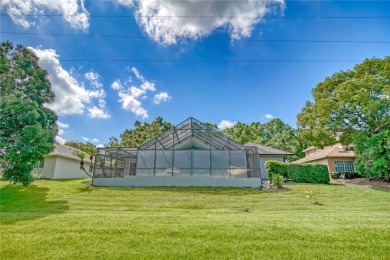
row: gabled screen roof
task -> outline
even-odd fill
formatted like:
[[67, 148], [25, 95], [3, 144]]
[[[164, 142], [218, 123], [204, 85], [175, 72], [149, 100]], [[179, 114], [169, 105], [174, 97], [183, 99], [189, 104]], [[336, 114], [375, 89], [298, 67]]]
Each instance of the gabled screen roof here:
[[219, 133], [219, 132], [213, 129], [199, 121], [191, 117], [167, 131], [164, 132], [152, 139], [146, 142], [139, 147], [139, 149], [172, 149], [172, 147], [175, 147], [191, 138], [192, 139], [196, 139], [197, 142], [203, 142], [208, 145], [215, 149], [224, 150], [222, 149], [238, 150], [242, 150], [246, 148], [232, 139]]

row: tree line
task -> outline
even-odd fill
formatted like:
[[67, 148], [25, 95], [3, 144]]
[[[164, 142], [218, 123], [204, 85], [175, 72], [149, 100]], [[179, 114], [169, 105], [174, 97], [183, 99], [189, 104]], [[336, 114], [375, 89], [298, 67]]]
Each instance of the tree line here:
[[[277, 118], [265, 123], [256, 122], [248, 123], [238, 122], [233, 127], [221, 130], [213, 123], [205, 124], [230, 137], [240, 143], [253, 142], [291, 152], [295, 154], [290, 160], [305, 156], [302, 151], [309, 146], [323, 147], [337, 143], [352, 144], [356, 155], [355, 165], [357, 170], [361, 175], [369, 177], [379, 177], [389, 179], [390, 173], [390, 57], [367, 59], [350, 70], [337, 72], [330, 76], [312, 89], [313, 101], [308, 101], [297, 116], [297, 128], [295, 129]], [[57, 122], [58, 116], [44, 105], [54, 102], [55, 96], [47, 77], [48, 73], [38, 65], [38, 58], [32, 51], [21, 45], [14, 46], [10, 41], [0, 43], [0, 167], [3, 172], [3, 179], [27, 185], [32, 181], [30, 173], [34, 164], [42, 160], [53, 148], [58, 130]], [[164, 121], [162, 117], [157, 117], [152, 123], [136, 121], [133, 128], [125, 130], [119, 137], [111, 137], [108, 146], [127, 146], [136, 147], [160, 133], [173, 127], [172, 123]], [[75, 147], [90, 155], [96, 153], [96, 145], [74, 141], [67, 141], [67, 145]]]

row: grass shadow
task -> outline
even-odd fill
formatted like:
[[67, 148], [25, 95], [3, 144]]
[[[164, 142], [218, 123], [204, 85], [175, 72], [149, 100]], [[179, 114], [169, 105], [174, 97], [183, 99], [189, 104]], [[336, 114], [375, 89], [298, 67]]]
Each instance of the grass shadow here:
[[240, 196], [244, 195], [257, 194], [262, 192], [262, 190], [254, 188], [226, 187], [198, 187], [194, 186], [188, 187], [169, 187], [163, 186], [165, 187], [94, 187], [93, 190], [102, 190], [106, 189], [111, 190], [115, 189], [124, 190], [141, 190], [153, 192], [170, 193], [196, 194], [205, 194], [213, 196], [223, 195], [224, 196]]
[[10, 184], [0, 189], [0, 214], [1, 218], [0, 222], [3, 224], [10, 224], [42, 218], [50, 215], [63, 213], [69, 210], [69, 206], [67, 205], [67, 201], [63, 200], [52, 201], [48, 201], [48, 196], [49, 188], [39, 187], [32, 185], [28, 187], [19, 186], [21, 185]]
[[291, 188], [290, 187], [286, 187], [284, 186], [280, 188], [279, 189], [274, 187], [268, 189], [264, 189], [265, 192], [272, 192], [276, 193], [283, 192], [287, 192], [291, 191]]
[[94, 191], [94, 188], [92, 187], [87, 186], [83, 187], [80, 187], [76, 189], [81, 193], [90, 193]]
[[382, 192], [386, 192], [390, 193], [390, 190], [389, 189], [379, 188], [372, 188], [373, 190]]
[[331, 182], [327, 185], [332, 186], [345, 186], [345, 184], [343, 183]]

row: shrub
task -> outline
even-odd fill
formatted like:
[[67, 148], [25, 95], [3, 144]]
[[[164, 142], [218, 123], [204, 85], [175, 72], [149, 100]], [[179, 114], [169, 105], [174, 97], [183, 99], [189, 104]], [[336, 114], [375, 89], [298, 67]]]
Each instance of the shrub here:
[[342, 172], [331, 172], [329, 173], [331, 178], [334, 179], [340, 179], [341, 173]]
[[32, 173], [31, 176], [33, 180], [39, 180], [43, 179], [43, 174], [41, 173]]
[[283, 176], [279, 174], [274, 174], [276, 175], [273, 175], [272, 179], [272, 183], [279, 189], [281, 189], [283, 185], [284, 181], [284, 177]]
[[348, 179], [362, 178], [363, 176], [356, 172], [331, 172], [330, 175], [332, 179], [341, 179], [339, 178]]
[[272, 179], [274, 175], [279, 174], [285, 178], [290, 179], [295, 182], [302, 183], [329, 183], [330, 180], [328, 170], [326, 165], [318, 164], [288, 164], [276, 161], [268, 161], [264, 164], [269, 174], [271, 179]]
[[319, 202], [316, 195], [313, 191], [309, 190], [310, 191], [306, 191], [306, 197], [311, 201], [312, 201], [313, 204], [320, 205], [324, 205], [320, 202]]
[[287, 164], [282, 162], [269, 160], [265, 162], [265, 167], [269, 175], [269, 177], [272, 181], [272, 177], [274, 173], [282, 176], [285, 178], [287, 178]]

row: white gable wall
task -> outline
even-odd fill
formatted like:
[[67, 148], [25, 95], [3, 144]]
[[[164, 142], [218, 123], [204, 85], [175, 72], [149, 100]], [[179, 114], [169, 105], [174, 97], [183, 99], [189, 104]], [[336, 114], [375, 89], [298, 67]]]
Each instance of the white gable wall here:
[[267, 170], [266, 172], [265, 163], [266, 161], [271, 160], [277, 161], [284, 162], [285, 155], [259, 155], [260, 173], [261, 179], [269, 179], [269, 176]]
[[[84, 171], [80, 169], [80, 162], [76, 160], [70, 159], [63, 157], [55, 157], [56, 159], [55, 169], [53, 179], [59, 179], [80, 178], [87, 178], [89, 177]], [[90, 163], [88, 161], [84, 161], [84, 167], [87, 172], [88, 172]]]
[[43, 178], [47, 178], [52, 179], [54, 175], [56, 164], [56, 157], [45, 157], [44, 164], [43, 168], [34, 168], [32, 172], [33, 173], [41, 173], [43, 176]]

